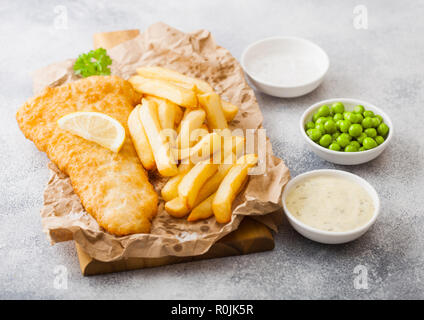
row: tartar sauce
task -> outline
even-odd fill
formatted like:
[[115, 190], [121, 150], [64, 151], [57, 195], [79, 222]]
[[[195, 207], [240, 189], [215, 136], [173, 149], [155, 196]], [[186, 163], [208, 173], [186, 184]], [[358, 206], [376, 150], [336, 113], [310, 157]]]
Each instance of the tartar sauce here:
[[290, 213], [296, 218], [307, 225], [321, 230], [337, 232], [349, 231], [364, 225], [372, 218], [374, 211], [374, 205], [371, 197], [364, 188], [354, 181], [345, 178], [325, 175], [319, 175], [306, 178], [297, 184], [289, 193], [286, 199], [286, 206]]

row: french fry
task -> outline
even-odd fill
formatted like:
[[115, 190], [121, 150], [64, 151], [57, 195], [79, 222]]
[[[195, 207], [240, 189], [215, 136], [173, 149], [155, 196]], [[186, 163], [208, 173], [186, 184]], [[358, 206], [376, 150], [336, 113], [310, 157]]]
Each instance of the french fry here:
[[195, 92], [162, 80], [144, 78], [140, 76], [132, 76], [128, 81], [132, 84], [135, 90], [139, 92], [144, 94], [151, 95], [169, 100], [177, 104], [178, 105], [190, 108], [197, 107], [197, 98]]
[[180, 149], [173, 149], [174, 156], [180, 160], [185, 162], [188, 161], [196, 163], [197, 162], [208, 158], [216, 152], [220, 150], [222, 137], [216, 133], [209, 133], [201, 138], [200, 141], [190, 148]]
[[[215, 153], [213, 156], [213, 163], [222, 163], [229, 164], [234, 163], [236, 159], [244, 153], [245, 142], [245, 138], [240, 136], [223, 136], [222, 141], [222, 147], [220, 153]], [[228, 154], [232, 156], [232, 158], [228, 157], [227, 158]]]
[[165, 136], [166, 141], [168, 141], [171, 145], [171, 147], [174, 147], [176, 139], [175, 126], [175, 116], [177, 108], [180, 108], [176, 104], [168, 100], [151, 96], [145, 96], [145, 100], [146, 99], [150, 101], [154, 101], [157, 105], [159, 123], [162, 129], [161, 133]]
[[237, 164], [232, 167], [221, 183], [217, 191], [212, 204], [213, 212], [218, 223], [226, 223], [231, 220], [232, 208], [232, 204], [235, 198], [240, 191], [244, 183], [248, 176], [248, 169], [257, 163], [257, 156], [250, 154], [243, 156], [237, 160]]
[[160, 67], [141, 67], [136, 70], [138, 74], [146, 78], [159, 79], [178, 83], [185, 84], [195, 85], [201, 92], [209, 92], [213, 91], [212, 87], [206, 82], [202, 80], [186, 76], [178, 72], [173, 70]]
[[196, 206], [193, 209], [188, 217], [187, 216], [187, 221], [192, 222], [199, 220], [206, 219], [207, 219], [212, 216], [213, 216], [212, 203], [215, 196], [215, 193], [214, 193], [201, 202]]
[[200, 128], [193, 130], [190, 134], [190, 141], [194, 144], [198, 143], [203, 137], [209, 134], [209, 129], [206, 124], [203, 124]]
[[162, 198], [167, 202], [177, 197], [178, 197], [178, 186], [185, 175], [193, 166], [193, 165], [194, 164], [191, 163], [187, 164], [182, 164], [178, 167], [179, 173], [175, 176], [170, 178], [167, 182], [163, 187], [161, 191]]
[[180, 123], [182, 120], [184, 113], [182, 109], [180, 109], [182, 108], [176, 105], [175, 116], [174, 121], [175, 119], [175, 127], [178, 127]]
[[204, 123], [203, 125], [202, 123], [201, 129], [202, 129], [207, 132], [209, 133], [210, 131], [209, 127]]
[[174, 217], [179, 218], [181, 218], [187, 215], [189, 211], [184, 200], [180, 197], [177, 197], [165, 203], [165, 209], [167, 213]]
[[168, 100], [162, 100], [158, 105], [158, 116], [160, 124], [162, 129], [174, 129], [175, 119], [176, 108], [177, 106], [173, 103]]
[[205, 111], [208, 124], [208, 126], [211, 130], [216, 129], [224, 129], [229, 128], [222, 108], [221, 100], [218, 94], [213, 92], [209, 93], [198, 95], [198, 100], [200, 104]]
[[216, 173], [211, 177], [207, 180], [200, 190], [196, 199], [194, 206], [198, 205], [212, 194], [216, 192], [222, 181], [234, 165], [231, 161], [233, 158], [235, 161], [235, 154], [229, 154], [222, 164], [220, 164]]
[[177, 132], [179, 133], [181, 128], [182, 122], [187, 116], [191, 111], [196, 110], [200, 110], [200, 108], [184, 108], [184, 111], [182, 111], [182, 117], [178, 127], [177, 128]]
[[[181, 121], [183, 117], [184, 113], [180, 106], [168, 100], [161, 98], [160, 98], [153, 96], [148, 95], [144, 95], [144, 99], [155, 101], [158, 105], [159, 106], [164, 102], [166, 102], [174, 107], [173, 111], [172, 110], [169, 112], [173, 112], [174, 124], [172, 128], [174, 129], [178, 126]], [[160, 122], [164, 121], [159, 118]], [[158, 112], [159, 114], [159, 110], [158, 108]]]
[[185, 204], [189, 209], [193, 208], [196, 199], [199, 191], [209, 177], [216, 173], [218, 166], [207, 161], [203, 161], [194, 165], [194, 166], [184, 177], [180, 183], [178, 187], [178, 191], [179, 197], [183, 199]]
[[243, 137], [237, 136], [233, 136], [232, 139], [232, 152], [237, 156], [239, 156], [243, 154], [244, 152], [245, 142], [245, 138]]
[[227, 121], [228, 122], [232, 121], [237, 114], [238, 112], [238, 107], [224, 100], [221, 100], [223, 112], [225, 117]]
[[178, 174], [178, 169], [174, 158], [170, 148], [170, 144], [166, 142], [165, 138], [161, 133], [161, 129], [158, 118], [157, 111], [157, 105], [155, 102], [144, 99], [142, 101], [142, 106], [139, 110], [139, 116], [152, 149], [157, 168], [159, 172], [162, 176], [173, 176]]
[[[157, 79], [173, 82], [178, 85], [183, 86], [187, 89], [193, 90], [193, 86], [194, 84], [198, 92], [202, 94], [214, 92], [213, 88], [205, 81], [187, 76], [173, 70], [168, 69], [160, 67], [142, 67], [137, 69], [137, 73], [142, 76], [146, 78]], [[229, 102], [222, 100], [222, 106], [225, 117], [228, 122], [232, 121], [236, 115], [238, 111], [238, 107], [234, 105]]]
[[190, 90], [194, 92], [198, 92], [198, 89], [196, 85], [195, 84], [191, 84], [179, 82], [171, 81], [167, 81], [177, 86]]
[[191, 110], [186, 113], [180, 125], [181, 125], [178, 137], [177, 138], [177, 146], [181, 149], [190, 147], [194, 142], [190, 144], [190, 135], [192, 131], [201, 127], [205, 119], [206, 114], [204, 110], [200, 109]]
[[142, 106], [138, 105], [133, 110], [130, 114], [128, 120], [128, 126], [131, 138], [135, 148], [138, 156], [143, 166], [147, 170], [153, 170], [156, 166], [153, 153], [145, 131], [139, 117], [139, 110]]

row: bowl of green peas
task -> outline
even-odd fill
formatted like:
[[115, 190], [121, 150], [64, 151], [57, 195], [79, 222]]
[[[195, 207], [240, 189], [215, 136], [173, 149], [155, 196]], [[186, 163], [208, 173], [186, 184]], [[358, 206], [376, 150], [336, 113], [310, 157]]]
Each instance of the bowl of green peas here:
[[323, 101], [317, 103], [308, 108], [301, 117], [300, 124], [301, 133], [311, 150], [323, 159], [337, 164], [348, 165], [354, 165], [367, 162], [379, 156], [385, 149], [388, 145], [393, 135], [393, 126], [391, 120], [384, 111], [367, 102], [355, 99], [341, 98], [336, 98]]

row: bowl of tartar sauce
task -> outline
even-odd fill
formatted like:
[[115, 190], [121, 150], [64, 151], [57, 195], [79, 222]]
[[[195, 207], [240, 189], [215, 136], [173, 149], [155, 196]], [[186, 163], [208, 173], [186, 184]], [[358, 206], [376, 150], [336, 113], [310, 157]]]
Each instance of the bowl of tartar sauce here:
[[329, 68], [329, 59], [324, 50], [314, 43], [305, 39], [294, 37], [273, 37], [258, 41], [248, 46], [244, 51], [241, 57], [241, 64], [250, 81], [254, 84], [257, 89], [272, 96], [288, 98], [302, 96], [316, 89], [321, 83]]
[[287, 184], [282, 195], [283, 208], [288, 219], [293, 228], [308, 239], [327, 244], [336, 244], [350, 242], [362, 236], [374, 224], [380, 211], [380, 201], [377, 193], [370, 183], [362, 178], [346, 171], [327, 169], [311, 171], [298, 175]]

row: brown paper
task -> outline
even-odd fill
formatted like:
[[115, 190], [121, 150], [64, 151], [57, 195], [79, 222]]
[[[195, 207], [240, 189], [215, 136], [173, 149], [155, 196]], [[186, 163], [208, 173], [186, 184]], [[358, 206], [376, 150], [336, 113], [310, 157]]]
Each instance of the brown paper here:
[[[275, 231], [282, 218], [282, 213], [280, 201], [282, 189], [289, 179], [289, 171], [282, 160], [272, 155], [272, 145], [267, 141], [266, 174], [257, 176], [251, 176], [246, 188], [234, 201], [232, 221], [224, 225], [216, 223], [214, 217], [193, 223], [171, 217], [163, 210], [163, 201], [160, 201], [158, 214], [153, 221], [151, 234], [137, 234], [121, 237], [117, 237], [102, 230], [94, 219], [84, 209], [78, 197], [73, 191], [69, 178], [57, 169], [53, 163], [49, 165], [52, 174], [44, 194], [44, 206], [41, 212], [43, 229], [49, 236], [52, 243], [74, 239], [84, 251], [94, 258], [101, 261], [112, 261], [124, 258], [138, 257], [190, 256], [204, 254], [215, 242], [236, 229], [245, 215], [252, 216]], [[170, 68], [191, 76], [200, 78], [210, 83], [222, 97], [240, 108], [239, 113], [230, 125], [234, 127], [256, 129], [261, 128], [263, 119], [253, 91], [245, 81], [243, 71], [234, 57], [225, 49], [216, 45], [210, 33], [204, 30], [186, 34], [160, 22], [151, 26], [143, 33], [108, 50], [113, 62], [111, 68], [113, 74], [128, 79], [135, 71], [136, 67], [157, 65]], [[56, 86], [75, 79], [72, 69], [73, 59], [47, 66], [34, 74], [34, 92], [46, 86]], [[109, 42], [107, 33], [96, 37], [97, 47], [100, 43], [108, 46], [116, 41], [117, 33], [113, 33], [113, 40]], [[152, 173], [149, 177], [158, 192], [163, 185], [165, 180]]]

